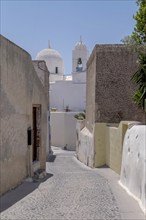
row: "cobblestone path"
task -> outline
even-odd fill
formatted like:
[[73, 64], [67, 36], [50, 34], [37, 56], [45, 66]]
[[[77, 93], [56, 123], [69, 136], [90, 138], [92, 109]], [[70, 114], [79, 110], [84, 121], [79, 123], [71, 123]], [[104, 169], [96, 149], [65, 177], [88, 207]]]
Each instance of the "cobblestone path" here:
[[122, 219], [119, 210], [116, 200], [108, 182], [108, 181], [97, 172], [96, 171], [81, 165], [76, 160], [74, 157], [74, 152], [63, 151], [56, 148], [55, 152], [56, 156], [54, 154], [52, 157], [52, 161], [47, 163], [47, 173], [53, 174], [51, 178], [48, 179], [44, 182], [39, 185], [38, 188], [16, 203], [12, 206], [1, 213], [1, 219], [10, 220], [26, 220], [32, 219], [37, 220], [64, 220], [68, 219], [77, 220], [92, 220], [101, 219], [107, 220], [111, 219], [112, 220], [116, 219], [117, 220]]

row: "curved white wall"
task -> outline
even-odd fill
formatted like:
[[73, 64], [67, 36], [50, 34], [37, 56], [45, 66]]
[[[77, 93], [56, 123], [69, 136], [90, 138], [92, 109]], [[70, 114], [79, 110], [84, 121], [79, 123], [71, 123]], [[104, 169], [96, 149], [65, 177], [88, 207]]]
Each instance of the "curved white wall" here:
[[127, 130], [124, 141], [123, 146], [122, 164], [121, 168], [121, 172], [120, 183], [131, 193], [138, 199], [143, 210], [146, 212], [146, 125], [136, 125], [131, 128]]
[[[50, 48], [46, 48], [48, 49], [45, 49], [39, 52], [36, 57], [36, 60], [44, 60], [46, 63], [48, 69], [51, 75], [52, 74], [63, 75], [64, 73], [64, 63], [62, 58], [58, 51], [55, 50]], [[56, 71], [56, 66], [57, 68], [57, 74]]]
[[47, 66], [50, 73], [51, 75], [51, 73], [55, 74], [56, 68], [57, 66], [58, 68], [58, 73], [56, 74], [61, 75], [65, 74], [64, 73], [64, 67], [63, 60], [61, 58], [57, 57], [53, 58], [55, 57], [48, 57], [43, 59], [45, 60]]

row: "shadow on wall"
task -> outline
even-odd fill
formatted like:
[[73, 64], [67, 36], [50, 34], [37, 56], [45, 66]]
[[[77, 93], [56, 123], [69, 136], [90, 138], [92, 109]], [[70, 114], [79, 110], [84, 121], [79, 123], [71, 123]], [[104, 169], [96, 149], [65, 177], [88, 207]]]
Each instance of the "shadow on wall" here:
[[42, 179], [31, 179], [31, 178], [25, 181], [20, 185], [16, 188], [6, 193], [0, 197], [0, 212], [1, 212], [7, 209], [11, 206], [15, 204], [17, 202], [22, 199], [30, 193], [32, 192], [39, 187], [40, 184], [53, 176], [53, 174], [47, 173], [45, 177]]

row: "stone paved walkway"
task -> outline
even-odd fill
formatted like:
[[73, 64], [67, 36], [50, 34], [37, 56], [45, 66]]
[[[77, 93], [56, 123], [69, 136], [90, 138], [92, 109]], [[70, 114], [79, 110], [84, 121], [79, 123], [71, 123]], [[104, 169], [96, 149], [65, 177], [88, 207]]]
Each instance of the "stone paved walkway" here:
[[[122, 212], [118, 202], [116, 198], [117, 197], [116, 193], [112, 189], [110, 181], [106, 178], [105, 169], [102, 174], [101, 169], [98, 173], [98, 169], [91, 169], [83, 165], [75, 159], [74, 152], [64, 151], [54, 147], [54, 154], [51, 159], [47, 164], [47, 173], [54, 174], [48, 179], [39, 185], [35, 190], [1, 213], [1, 220], [13, 220], [26, 220], [32, 219], [39, 220], [64, 220], [69, 219], [76, 220], [92, 220], [99, 219], [110, 220], [108, 219], [115, 220], [126, 219]], [[133, 218], [134, 219], [144, 219], [144, 217], [138, 208], [138, 218]]]

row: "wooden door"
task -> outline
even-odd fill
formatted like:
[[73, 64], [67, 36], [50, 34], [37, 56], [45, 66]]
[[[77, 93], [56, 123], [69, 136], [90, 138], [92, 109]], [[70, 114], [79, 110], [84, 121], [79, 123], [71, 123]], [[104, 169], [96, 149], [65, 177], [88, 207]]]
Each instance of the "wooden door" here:
[[37, 105], [33, 106], [33, 151], [32, 156], [33, 161], [39, 160], [39, 155], [41, 140], [40, 122], [41, 116], [41, 107], [40, 105]]

